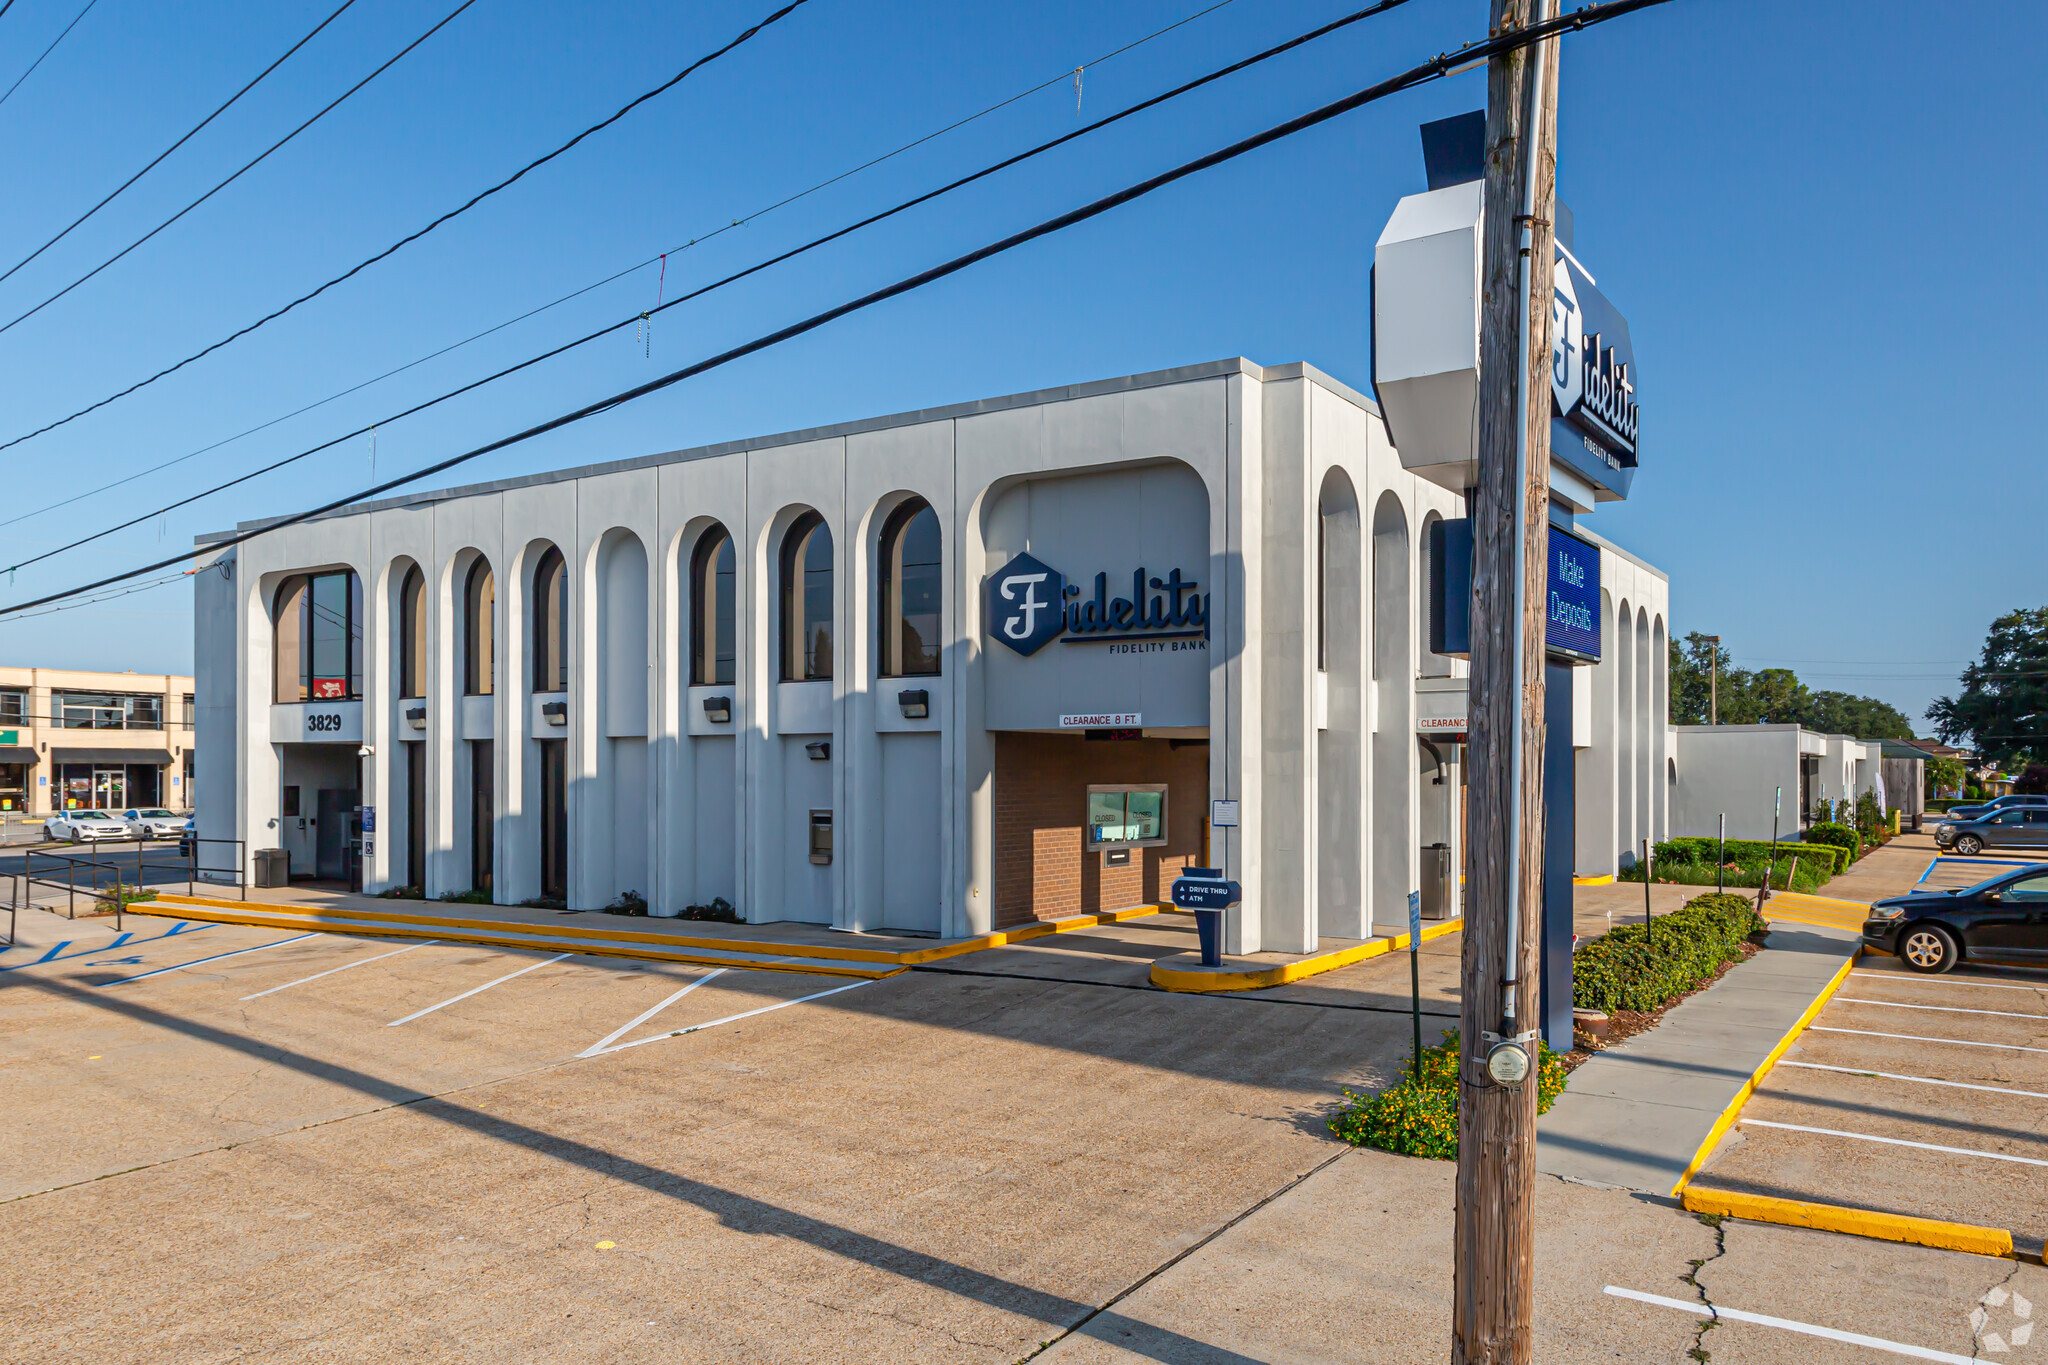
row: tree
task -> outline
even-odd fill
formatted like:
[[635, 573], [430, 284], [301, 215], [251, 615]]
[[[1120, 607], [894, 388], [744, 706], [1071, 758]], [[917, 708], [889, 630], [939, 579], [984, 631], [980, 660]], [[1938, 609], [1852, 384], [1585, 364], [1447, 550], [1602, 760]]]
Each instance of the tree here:
[[1966, 767], [1960, 758], [1945, 755], [1931, 757], [1926, 762], [1926, 775], [1931, 788], [1929, 795], [1938, 797], [1945, 793], [1960, 795], [1968, 776]]
[[2048, 759], [2048, 607], [2016, 610], [1996, 619], [1991, 625], [1979, 661], [1964, 668], [1958, 696], [1936, 698], [1927, 712], [1942, 740], [1954, 745], [1967, 738], [1984, 761], [2009, 769], [2031, 759]]
[[[1911, 721], [1896, 708], [1875, 698], [1831, 691], [1812, 692], [1791, 669], [1764, 669], [1753, 672], [1735, 667], [1728, 651], [1697, 632], [1689, 632], [1682, 641], [1673, 638], [1669, 647], [1670, 724], [1699, 725], [1709, 724], [1712, 698], [1718, 696], [1718, 719], [1723, 724], [1793, 723], [1826, 733], [1839, 733], [1861, 738], [1914, 739]], [[1712, 673], [1718, 662], [1718, 684]]]
[[2048, 795], [2048, 763], [2034, 762], [2028, 765], [2015, 781], [2013, 789], [2015, 793], [2034, 795]]

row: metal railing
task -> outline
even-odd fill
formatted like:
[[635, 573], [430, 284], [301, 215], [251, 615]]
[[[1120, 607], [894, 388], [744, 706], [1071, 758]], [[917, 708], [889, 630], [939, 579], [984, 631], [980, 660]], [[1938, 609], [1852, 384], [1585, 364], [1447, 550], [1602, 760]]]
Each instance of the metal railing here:
[[[153, 871], [185, 875], [188, 895], [195, 895], [202, 871], [210, 874], [207, 885], [223, 885], [217, 878], [231, 875], [240, 899], [246, 900], [247, 878], [244, 840], [198, 838], [182, 842], [181, 851], [166, 859], [161, 848], [152, 849], [140, 843], [134, 848], [132, 862], [124, 862], [113, 849], [104, 856], [97, 845], [89, 852], [61, 853], [40, 849], [23, 850], [23, 871], [10, 878], [10, 946], [13, 915], [23, 903], [32, 905], [36, 886], [65, 892], [65, 917], [77, 918], [77, 896], [82, 889], [92, 902], [112, 901], [118, 931], [131, 898], [123, 894], [124, 889], [148, 890], [147, 874]], [[198, 845], [230, 845], [235, 849], [234, 868], [200, 868]], [[38, 873], [35, 861], [40, 858], [51, 864]], [[133, 870], [133, 881], [123, 879], [123, 869]]]

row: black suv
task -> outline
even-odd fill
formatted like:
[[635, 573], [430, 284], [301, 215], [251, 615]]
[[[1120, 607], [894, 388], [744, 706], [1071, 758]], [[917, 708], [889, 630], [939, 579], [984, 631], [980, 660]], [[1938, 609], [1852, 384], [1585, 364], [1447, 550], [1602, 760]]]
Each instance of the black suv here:
[[1868, 948], [1899, 957], [1909, 969], [1926, 973], [1944, 973], [1963, 960], [2011, 966], [2048, 967], [2048, 864], [2034, 864], [2018, 871], [2007, 872], [1968, 888], [1916, 892], [1877, 901], [1863, 927], [1862, 940]]

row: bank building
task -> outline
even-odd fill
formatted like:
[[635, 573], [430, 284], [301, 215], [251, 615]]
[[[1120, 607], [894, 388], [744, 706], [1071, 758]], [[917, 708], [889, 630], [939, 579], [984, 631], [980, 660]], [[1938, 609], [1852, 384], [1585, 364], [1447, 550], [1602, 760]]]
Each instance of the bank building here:
[[[292, 875], [362, 888], [599, 908], [640, 896], [657, 917], [723, 899], [745, 919], [948, 936], [1160, 901], [1180, 866], [1219, 865], [1244, 888], [1226, 923], [1227, 952], [1292, 951], [1405, 927], [1410, 890], [1437, 916], [1459, 913], [1467, 666], [1457, 639], [1468, 568], [1469, 421], [1477, 373], [1478, 182], [1466, 179], [1404, 199], [1378, 244], [1376, 402], [1307, 364], [1264, 366], [1239, 358], [365, 503], [223, 546], [215, 535], [196, 545], [198, 758], [201, 861], [220, 877], [259, 848], [285, 848]], [[1666, 576], [1582, 524], [1633, 475], [1633, 396], [1617, 443], [1611, 377], [1596, 412], [1565, 407], [1553, 433], [1552, 535], [1571, 583], [1553, 565], [1552, 761], [1569, 739], [1573, 873], [1608, 876], [1667, 828], [1671, 734], [1665, 722]], [[1628, 377], [1626, 337], [1572, 322], [1565, 341], [1594, 349], [1584, 374]], [[1590, 289], [1560, 254], [1561, 289], [1585, 307]]]

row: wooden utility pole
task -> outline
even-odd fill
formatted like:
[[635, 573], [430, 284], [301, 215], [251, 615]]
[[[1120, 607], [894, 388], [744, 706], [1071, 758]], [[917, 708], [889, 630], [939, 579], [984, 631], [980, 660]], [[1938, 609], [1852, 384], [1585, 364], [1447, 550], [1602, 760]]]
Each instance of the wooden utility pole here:
[[[1477, 477], [1471, 512], [1474, 530], [1467, 903], [1462, 958], [1460, 1099], [1452, 1356], [1457, 1365], [1526, 1365], [1532, 1358], [1536, 1072], [1544, 832], [1543, 793], [1545, 643], [1557, 39], [1489, 61]], [[1491, 33], [1508, 32], [1551, 16], [1556, 0], [1492, 0]], [[1522, 1078], [1503, 1084], [1494, 1076], [1515, 1076], [1517, 1044], [1527, 1052]]]

